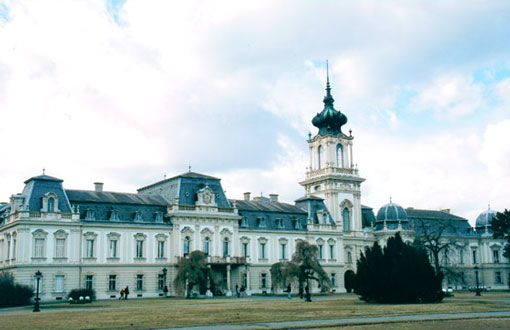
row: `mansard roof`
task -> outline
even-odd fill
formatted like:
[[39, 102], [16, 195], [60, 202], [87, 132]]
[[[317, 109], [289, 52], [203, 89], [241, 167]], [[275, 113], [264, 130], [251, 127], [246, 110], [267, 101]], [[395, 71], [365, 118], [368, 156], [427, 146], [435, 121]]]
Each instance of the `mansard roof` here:
[[459, 216], [452, 214], [445, 210], [425, 210], [421, 209], [407, 208], [406, 210], [409, 220], [417, 233], [423, 232], [425, 230], [431, 231], [444, 229], [443, 232], [445, 236], [457, 235], [466, 236], [476, 235], [476, 233], [468, 222], [468, 220]]
[[161, 195], [150, 195], [127, 193], [111, 192], [101, 191], [101, 192], [86, 190], [65, 190], [69, 200], [73, 203], [99, 203], [122, 204], [152, 205], [161, 206], [169, 205]]
[[290, 213], [297, 214], [306, 214], [306, 211], [296, 206], [290, 204], [278, 202], [267, 201], [263, 200], [259, 201], [252, 200], [248, 201], [244, 200], [230, 200], [231, 203], [235, 202], [239, 211], [266, 212]]
[[42, 208], [42, 198], [49, 193], [55, 194], [59, 201], [58, 206], [59, 210], [63, 212], [70, 213], [71, 211], [71, 206], [62, 186], [63, 180], [43, 174], [39, 176], [33, 177], [25, 181], [25, 186], [21, 195], [24, 197], [24, 203], [23, 208], [32, 211], [40, 211]]
[[25, 184], [33, 180], [49, 181], [62, 182], [63, 182], [63, 180], [55, 177], [49, 176], [44, 174], [38, 176], [32, 177], [24, 182]]
[[201, 179], [212, 180], [221, 180], [221, 179], [211, 176], [189, 171], [172, 177], [147, 185], [138, 189], [137, 190], [137, 191], [141, 191], [151, 187], [159, 185], [181, 178]]

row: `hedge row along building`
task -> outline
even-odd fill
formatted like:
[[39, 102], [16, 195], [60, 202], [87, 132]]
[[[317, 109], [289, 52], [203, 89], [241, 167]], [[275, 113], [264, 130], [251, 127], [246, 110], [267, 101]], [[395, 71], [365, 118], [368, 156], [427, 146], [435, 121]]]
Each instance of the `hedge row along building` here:
[[365, 247], [378, 241], [382, 244], [399, 230], [406, 242], [434, 228], [444, 228], [442, 240], [452, 243], [440, 257], [446, 271], [445, 286], [467, 287], [474, 286], [477, 275], [481, 285], [497, 288], [506, 288], [510, 268], [503, 254], [503, 241], [493, 239], [489, 223], [495, 212], [491, 210], [484, 211], [476, 221], [476, 227], [472, 228], [466, 219], [453, 215], [447, 210], [438, 211], [403, 208], [392, 202], [380, 208], [375, 216], [372, 208], [361, 204], [361, 185], [364, 181], [353, 161], [353, 135], [341, 131], [348, 118], [335, 108], [328, 77], [323, 109], [311, 122], [320, 130], [308, 139], [310, 158], [304, 180], [300, 184], [304, 189], [304, 195], [292, 204], [279, 201], [276, 194], [253, 198], [246, 192], [243, 200], [228, 199], [218, 178], [190, 171], [140, 188], [137, 193], [120, 193], [104, 191], [102, 183], [95, 183], [95, 190], [68, 190], [64, 188], [63, 180], [43, 174], [26, 180], [23, 192], [11, 196], [10, 203], [0, 204], [0, 271], [10, 272], [20, 284], [34, 285], [36, 271], [42, 271], [42, 300], [62, 300], [73, 288], [94, 288], [99, 299], [118, 298], [120, 288], [129, 286], [132, 296], [151, 297], [163, 295], [165, 284], [174, 294], [172, 282], [177, 272], [177, 262], [194, 250], [204, 250], [215, 275], [217, 293], [230, 294], [236, 285], [244, 286], [255, 294], [271, 290], [270, 266], [274, 263], [290, 259], [299, 240], [306, 240], [318, 246], [321, 262], [331, 279], [334, 291], [344, 291], [356, 267], [356, 261]]

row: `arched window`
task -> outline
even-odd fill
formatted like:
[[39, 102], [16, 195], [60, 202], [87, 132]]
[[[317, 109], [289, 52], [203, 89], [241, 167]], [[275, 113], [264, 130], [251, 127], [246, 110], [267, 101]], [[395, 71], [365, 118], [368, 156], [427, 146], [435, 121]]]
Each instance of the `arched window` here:
[[189, 236], [186, 236], [184, 239], [184, 243], [183, 248], [184, 254], [185, 256], [189, 254], [190, 244], [190, 240]]
[[341, 144], [338, 144], [336, 148], [336, 159], [337, 167], [343, 167], [343, 148]]
[[324, 168], [324, 161], [325, 163], [324, 155], [324, 151], [322, 146], [319, 146], [318, 149], [318, 167], [319, 169]]
[[229, 241], [227, 237], [225, 237], [223, 245], [223, 257], [227, 257], [229, 254]]
[[209, 237], [205, 237], [204, 240], [204, 253], [207, 255], [209, 255], [210, 251], [210, 241]]
[[343, 221], [343, 225], [345, 233], [350, 231], [350, 224], [349, 217], [350, 219], [349, 210], [346, 208], [344, 208], [342, 213]]
[[49, 197], [51, 198], [48, 198], [48, 203], [47, 208], [48, 212], [54, 212], [54, 207], [55, 201], [53, 197]]

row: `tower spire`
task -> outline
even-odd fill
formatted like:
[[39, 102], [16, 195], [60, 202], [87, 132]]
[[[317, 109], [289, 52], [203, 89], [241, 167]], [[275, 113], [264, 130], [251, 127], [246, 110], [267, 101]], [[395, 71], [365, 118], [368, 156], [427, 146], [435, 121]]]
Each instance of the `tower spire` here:
[[326, 60], [327, 77], [326, 92], [327, 92], [326, 97], [327, 98], [329, 99], [330, 98], [332, 99], [331, 93], [331, 89], [329, 77], [329, 62], [330, 61]]

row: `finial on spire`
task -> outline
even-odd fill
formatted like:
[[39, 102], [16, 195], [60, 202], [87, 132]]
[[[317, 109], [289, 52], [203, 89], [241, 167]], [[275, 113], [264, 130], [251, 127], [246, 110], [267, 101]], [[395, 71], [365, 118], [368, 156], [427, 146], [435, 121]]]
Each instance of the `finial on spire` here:
[[191, 165], [188, 166], [188, 171], [191, 172]]
[[390, 205], [392, 202], [392, 197], [390, 196], [389, 200], [390, 198]]
[[490, 202], [488, 205], [488, 210], [490, 210]]
[[331, 93], [330, 92], [331, 90], [329, 76], [329, 63], [327, 59], [326, 61], [327, 77], [326, 92], [327, 90], [327, 97], [331, 97]]
[[45, 175], [45, 168], [43, 168], [42, 171], [43, 171], [43, 175]]

